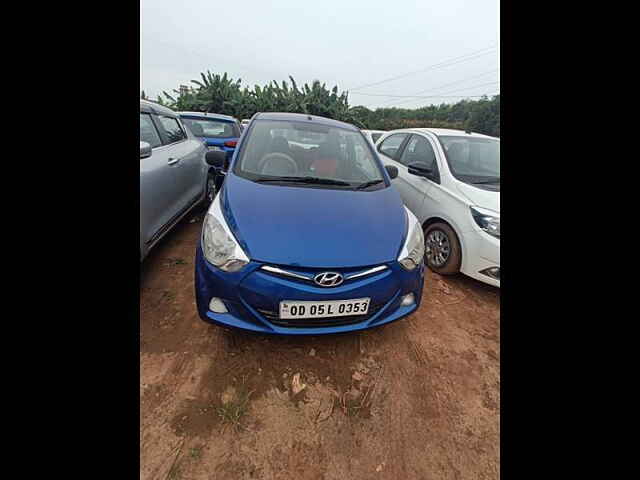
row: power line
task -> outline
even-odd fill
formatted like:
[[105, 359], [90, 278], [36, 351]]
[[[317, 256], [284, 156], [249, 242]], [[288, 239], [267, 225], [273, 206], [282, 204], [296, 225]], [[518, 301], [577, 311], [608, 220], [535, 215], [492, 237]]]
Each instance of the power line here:
[[497, 48], [497, 43], [495, 45], [461, 56], [450, 59], [427, 67], [423, 69], [388, 78], [377, 82], [356, 87], [349, 90], [358, 90], [388, 82], [433, 69], [444, 67], [472, 60], [488, 54]]
[[[438, 86], [419, 91], [412, 95], [406, 97], [412, 97], [420, 94], [425, 92], [437, 90], [450, 86], [462, 83], [471, 80], [476, 79], [489, 74], [494, 73], [500, 70], [499, 68], [486, 72], [484, 72], [478, 75], [471, 77], [464, 78], [464, 79]], [[359, 92], [349, 92], [361, 95], [379, 96], [398, 97], [403, 97], [398, 95], [381, 95], [367, 94]], [[393, 100], [381, 105], [383, 106], [386, 104], [397, 103]]]
[[[448, 94], [466, 90], [475, 88], [489, 85], [493, 85], [499, 83], [499, 79], [498, 81], [490, 82], [482, 84], [479, 84], [458, 89], [451, 90], [443, 92], [439, 95], [421, 96], [404, 96], [411, 99], [399, 102], [392, 101], [385, 104], [382, 106], [392, 103], [396, 106], [402, 104], [410, 102], [412, 98], [413, 99], [426, 98], [438, 98], [442, 97], [445, 98]], [[472, 97], [469, 95], [463, 95], [459, 97]]]
[[[419, 95], [390, 95], [387, 93], [359, 93], [359, 95], [366, 95], [370, 97], [383, 97], [406, 98], [419, 98], [440, 97], [444, 97], [447, 95], [425, 95], [427, 96]], [[467, 90], [470, 88], [480, 87], [484, 85], [491, 85], [495, 83], [500, 83], [500, 79], [498, 81], [486, 83], [483, 83], [479, 85], [474, 85], [470, 87], [466, 87], [456, 90], [452, 90], [446, 93], [458, 92], [462, 90]], [[456, 83], [461, 83], [459, 82], [453, 82]]]
[[[385, 95], [373, 94], [367, 94], [363, 93], [362, 95], [377, 96], [391, 97], [406, 98], [445, 98], [449, 97], [454, 98], [469, 96], [467, 97], [481, 97], [484, 95], [435, 95], [425, 96], [409, 95], [411, 96], [403, 95], [391, 95], [383, 94]], [[493, 82], [496, 83], [498, 82]]]
[[[435, 96], [432, 98], [458, 98], [462, 99], [471, 98], [494, 97], [500, 94], [499, 90], [498, 92], [492, 94], [474, 95], [463, 95], [441, 96]], [[363, 107], [373, 109], [392, 108], [396, 108], [398, 104], [391, 106], [382, 106], [374, 107], [371, 105], [367, 105]], [[420, 107], [413, 107], [413, 109], [418, 109], [428, 105], [424, 105]], [[433, 102], [429, 104], [429, 105], [433, 105]], [[428, 97], [421, 97], [424, 98], [430, 98]]]

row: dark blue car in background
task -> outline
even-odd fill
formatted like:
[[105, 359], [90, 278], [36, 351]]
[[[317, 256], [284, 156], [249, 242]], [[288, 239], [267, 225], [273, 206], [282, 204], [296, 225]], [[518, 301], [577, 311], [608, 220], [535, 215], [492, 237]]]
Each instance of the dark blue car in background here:
[[[242, 131], [242, 127], [237, 119], [231, 116], [213, 113], [193, 112], [178, 112], [182, 121], [192, 132], [197, 137], [202, 139], [206, 145], [209, 151], [221, 151], [226, 153], [227, 163], [231, 159]], [[208, 200], [210, 203], [222, 184], [223, 177], [219, 172], [212, 169], [210, 173], [210, 177], [207, 182], [207, 194]]]
[[[419, 307], [424, 283], [424, 241], [422, 227], [412, 213], [406, 208], [390, 180], [399, 173], [395, 166], [384, 167], [373, 148], [355, 126], [321, 117], [286, 113], [258, 113], [243, 134], [226, 173], [225, 182], [209, 208], [204, 220], [201, 239], [196, 251], [195, 282], [197, 308], [200, 316], [206, 322], [258, 332], [289, 335], [335, 333], [365, 329], [389, 323], [409, 315]], [[220, 151], [206, 152], [207, 163], [225, 170], [226, 154]]]

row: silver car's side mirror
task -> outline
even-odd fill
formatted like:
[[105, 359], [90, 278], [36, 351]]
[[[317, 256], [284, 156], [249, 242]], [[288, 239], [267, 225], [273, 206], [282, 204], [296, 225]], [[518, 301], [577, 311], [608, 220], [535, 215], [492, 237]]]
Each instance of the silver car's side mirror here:
[[140, 141], [140, 159], [149, 158], [152, 154], [152, 148], [150, 144], [146, 142]]

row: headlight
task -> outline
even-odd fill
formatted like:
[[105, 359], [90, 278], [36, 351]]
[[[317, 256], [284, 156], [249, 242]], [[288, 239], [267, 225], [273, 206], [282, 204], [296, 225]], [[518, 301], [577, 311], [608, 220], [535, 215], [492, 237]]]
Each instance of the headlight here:
[[238, 243], [229, 229], [223, 216], [220, 207], [220, 198], [218, 194], [205, 217], [203, 225], [202, 246], [203, 253], [207, 261], [224, 271], [229, 272], [234, 272], [239, 270], [250, 261]]
[[398, 262], [407, 270], [413, 270], [422, 262], [425, 252], [425, 248], [422, 227], [413, 213], [405, 207], [408, 219], [408, 234], [401, 252], [398, 258]]
[[470, 207], [471, 213], [477, 225], [483, 230], [489, 234], [497, 238], [500, 238], [500, 217], [493, 211], [477, 207]]

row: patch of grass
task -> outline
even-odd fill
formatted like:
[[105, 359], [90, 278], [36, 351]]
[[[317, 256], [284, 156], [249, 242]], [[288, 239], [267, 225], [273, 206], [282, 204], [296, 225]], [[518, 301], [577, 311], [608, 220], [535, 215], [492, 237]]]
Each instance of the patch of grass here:
[[200, 459], [202, 455], [202, 447], [195, 447], [191, 448], [189, 453], [191, 458], [196, 459]]
[[180, 478], [180, 472], [178, 468], [175, 468], [170, 471], [167, 477], [167, 480], [176, 480]]
[[162, 298], [168, 301], [174, 300], [175, 296], [172, 292], [168, 290], [164, 290], [162, 294]]
[[246, 389], [244, 384], [237, 389], [237, 393], [234, 399], [229, 400], [217, 408], [217, 413], [221, 420], [223, 425], [223, 431], [228, 425], [236, 431], [244, 429], [242, 422], [243, 418], [248, 411], [250, 397], [252, 393]]
[[357, 398], [353, 397], [347, 393], [343, 394], [339, 400], [341, 408], [344, 414], [349, 417], [354, 417], [358, 416], [367, 417], [369, 416], [372, 403], [371, 395], [372, 387], [368, 387], [366, 391]]

